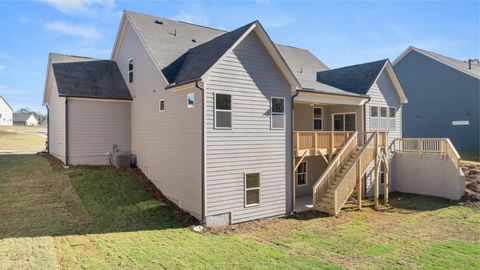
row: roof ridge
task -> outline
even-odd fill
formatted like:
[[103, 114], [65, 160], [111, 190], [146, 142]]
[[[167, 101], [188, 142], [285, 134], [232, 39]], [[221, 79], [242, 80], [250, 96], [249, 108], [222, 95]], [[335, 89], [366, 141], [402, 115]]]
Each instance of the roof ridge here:
[[102, 59], [96, 58], [84, 56], [73, 55], [69, 54], [59, 53], [53, 52], [49, 52], [49, 55], [55, 55], [64, 56], [73, 57], [82, 58], [89, 59], [93, 59], [104, 60]]
[[346, 66], [341, 67], [327, 70], [322, 71], [318, 71], [321, 72], [334, 71], [342, 69], [356, 67], [364, 65], [376, 63], [390, 61], [388, 60], [390, 59], [386, 58], [384, 59], [373, 61], [357, 64]]

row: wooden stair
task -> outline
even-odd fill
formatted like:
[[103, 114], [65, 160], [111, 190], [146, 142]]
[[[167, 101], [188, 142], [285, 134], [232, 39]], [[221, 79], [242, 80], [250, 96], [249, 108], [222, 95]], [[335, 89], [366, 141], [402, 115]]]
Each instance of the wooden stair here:
[[[353, 193], [356, 193], [358, 198], [362, 193], [362, 184], [361, 180], [371, 162], [374, 162], [375, 178], [375, 205], [378, 206], [378, 169], [382, 159], [387, 167], [385, 159], [387, 137], [376, 132], [371, 134], [362, 146], [358, 148], [356, 140], [357, 133], [348, 141], [345, 144], [320, 177], [313, 187], [313, 200], [315, 209], [322, 212], [332, 215], [337, 215], [343, 206]], [[361, 199], [357, 198], [358, 207], [361, 208]], [[379, 151], [381, 146], [384, 151]]]
[[335, 191], [338, 185], [344, 177], [347, 170], [352, 164], [357, 156], [361, 148], [357, 148], [353, 150], [348, 158], [339, 168], [338, 172], [335, 174], [334, 179], [323, 195], [320, 201], [317, 205], [317, 210], [331, 215], [335, 215], [334, 203], [335, 199]]

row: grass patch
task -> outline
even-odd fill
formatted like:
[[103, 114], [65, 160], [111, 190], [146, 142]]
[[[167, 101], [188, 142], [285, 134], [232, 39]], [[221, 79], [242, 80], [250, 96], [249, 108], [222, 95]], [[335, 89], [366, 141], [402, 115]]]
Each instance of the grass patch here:
[[45, 128], [30, 127], [4, 126], [0, 126], [0, 152], [39, 152], [45, 150], [45, 146], [46, 138], [35, 133], [40, 132], [46, 132]]
[[385, 269], [439, 268], [462, 269], [477, 269], [480, 246], [480, 210], [452, 204], [446, 201], [429, 197], [408, 195], [393, 195], [390, 203], [395, 207], [387, 212], [376, 212], [369, 208], [359, 211], [344, 212], [338, 217], [313, 217], [283, 218], [242, 224], [227, 233], [214, 233], [198, 234], [183, 226], [162, 204], [157, 201], [137, 182], [124, 172], [108, 168], [71, 169], [59, 171], [52, 170], [46, 159], [38, 155], [0, 156], [0, 265], [5, 268], [54, 269], [238, 269], [342, 269], [346, 268]]

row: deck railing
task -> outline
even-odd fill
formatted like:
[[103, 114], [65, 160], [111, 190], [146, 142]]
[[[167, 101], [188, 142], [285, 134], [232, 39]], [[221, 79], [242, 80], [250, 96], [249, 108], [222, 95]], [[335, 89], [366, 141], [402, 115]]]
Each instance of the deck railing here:
[[294, 131], [294, 140], [293, 145], [295, 150], [308, 150], [329, 149], [337, 148], [342, 146], [354, 133], [350, 131]]
[[427, 153], [436, 153], [442, 155], [442, 157], [450, 159], [454, 165], [458, 169], [460, 166], [460, 157], [458, 153], [451, 142], [448, 138], [399, 138], [395, 140], [395, 152], [400, 152], [420, 153], [418, 154]]
[[330, 185], [334, 180], [335, 176], [343, 163], [351, 154], [357, 147], [357, 142], [358, 132], [354, 132], [349, 138], [346, 142], [342, 149], [338, 152], [334, 159], [330, 162], [328, 166], [317, 181], [313, 186], [313, 205], [317, 205], [320, 201], [323, 195]]

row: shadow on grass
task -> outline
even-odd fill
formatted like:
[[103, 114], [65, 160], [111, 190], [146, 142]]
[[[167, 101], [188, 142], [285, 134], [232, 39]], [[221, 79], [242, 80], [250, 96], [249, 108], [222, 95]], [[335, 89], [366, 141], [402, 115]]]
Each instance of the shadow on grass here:
[[77, 168], [59, 171], [53, 170], [45, 157], [40, 155], [2, 155], [0, 161], [0, 239], [12, 237], [27, 237], [80, 234], [94, 234], [148, 230], [159, 230], [185, 227], [164, 204], [158, 201], [137, 181], [127, 172], [109, 168]]
[[[412, 212], [433, 211], [458, 204], [458, 202], [446, 199], [435, 197], [422, 195], [410, 194], [398, 192], [392, 192], [389, 197], [389, 203], [388, 207], [383, 205], [383, 196], [379, 197], [380, 204], [379, 211], [405, 211]], [[285, 218], [299, 220], [308, 220], [320, 218], [332, 217], [331, 215], [313, 210], [298, 212]], [[358, 211], [358, 207], [352, 203], [347, 203], [342, 209], [340, 213], [345, 213]], [[374, 202], [372, 199], [362, 200], [362, 207], [367, 208], [374, 209]]]

